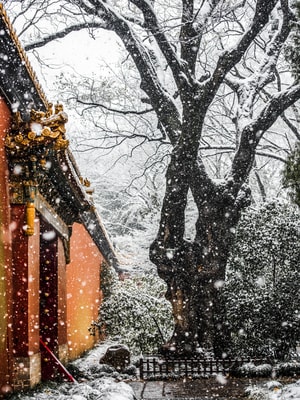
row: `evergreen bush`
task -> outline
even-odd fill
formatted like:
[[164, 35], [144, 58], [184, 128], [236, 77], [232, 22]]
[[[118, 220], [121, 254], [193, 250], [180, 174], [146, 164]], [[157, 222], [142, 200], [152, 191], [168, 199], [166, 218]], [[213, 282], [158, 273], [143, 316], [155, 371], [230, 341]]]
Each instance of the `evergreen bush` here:
[[299, 267], [300, 261], [300, 214], [289, 205], [274, 201], [252, 209], [245, 212], [236, 232], [236, 241], [229, 260], [227, 276], [224, 291], [224, 295], [229, 329], [231, 333], [231, 351], [234, 355], [258, 357], [271, 357], [279, 360], [286, 358], [295, 348], [300, 336], [300, 293], [299, 289], [300, 273]]
[[109, 296], [105, 297], [100, 309], [100, 314], [99, 319], [96, 323], [101, 332], [105, 332], [111, 339], [121, 342], [129, 347], [132, 353], [136, 354], [157, 352], [172, 333], [173, 327], [172, 311], [169, 303], [164, 296], [166, 289], [164, 282], [153, 274], [147, 274], [143, 276], [135, 276], [129, 279], [122, 281], [115, 279], [111, 287], [111, 292]]

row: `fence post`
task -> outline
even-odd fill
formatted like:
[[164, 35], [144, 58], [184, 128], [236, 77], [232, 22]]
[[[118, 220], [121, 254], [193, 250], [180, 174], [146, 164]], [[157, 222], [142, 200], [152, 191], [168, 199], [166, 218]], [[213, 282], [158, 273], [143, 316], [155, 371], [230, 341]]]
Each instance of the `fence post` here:
[[139, 369], [140, 371], [140, 377], [143, 381], [144, 376], [144, 372], [143, 365], [144, 361], [142, 356], [140, 359]]

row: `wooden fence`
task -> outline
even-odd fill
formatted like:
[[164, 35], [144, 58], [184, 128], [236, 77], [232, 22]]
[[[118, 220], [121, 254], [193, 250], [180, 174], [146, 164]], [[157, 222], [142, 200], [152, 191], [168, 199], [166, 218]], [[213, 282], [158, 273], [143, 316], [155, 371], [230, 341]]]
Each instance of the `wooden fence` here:
[[262, 360], [254, 360], [249, 358], [239, 359], [232, 359], [228, 358], [224, 359], [200, 358], [164, 358], [160, 356], [147, 356], [140, 359], [140, 378], [143, 379], [153, 380], [166, 379], [176, 379], [184, 377], [196, 378], [207, 377], [216, 374], [222, 374], [224, 375], [228, 373], [232, 370], [246, 363], [253, 362], [259, 362]]

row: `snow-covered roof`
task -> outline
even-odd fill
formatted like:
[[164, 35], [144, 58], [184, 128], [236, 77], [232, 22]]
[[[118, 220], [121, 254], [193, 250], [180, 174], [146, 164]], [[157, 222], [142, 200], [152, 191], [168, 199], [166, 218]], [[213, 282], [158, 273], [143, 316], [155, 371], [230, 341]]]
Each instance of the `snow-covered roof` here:
[[27, 56], [20, 43], [13, 27], [5, 11], [2, 3], [0, 3], [0, 83], [2, 95], [5, 95], [7, 102], [13, 110], [16, 106], [23, 115], [29, 114], [31, 108], [38, 109], [47, 109], [48, 102], [35, 73], [31, 66]]

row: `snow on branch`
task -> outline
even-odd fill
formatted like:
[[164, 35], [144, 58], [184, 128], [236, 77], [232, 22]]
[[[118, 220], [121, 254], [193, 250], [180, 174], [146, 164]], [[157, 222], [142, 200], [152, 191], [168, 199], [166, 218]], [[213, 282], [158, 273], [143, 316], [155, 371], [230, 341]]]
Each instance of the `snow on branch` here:
[[215, 70], [211, 76], [209, 82], [206, 86], [206, 90], [210, 93], [212, 99], [220, 85], [224, 80], [226, 75], [242, 58], [244, 54], [264, 26], [268, 23], [270, 14], [277, 2], [277, 0], [258, 0], [256, 3], [256, 7], [254, 15], [250, 25], [241, 38], [237, 45], [231, 49], [223, 52], [218, 61]]
[[235, 117], [240, 131], [248, 124], [252, 116], [256, 100], [260, 92], [264, 87], [275, 79], [275, 71], [279, 56], [283, 46], [291, 30], [291, 23], [292, 14], [287, 10], [283, 14], [282, 22], [278, 28], [271, 27], [271, 31], [268, 32], [269, 36], [273, 35], [273, 37], [270, 41], [265, 50], [264, 55], [255, 70], [253, 68], [250, 76], [246, 78], [240, 76], [231, 81], [231, 78], [226, 78], [227, 83], [237, 94], [239, 102]]
[[143, 14], [144, 18], [144, 27], [149, 30], [152, 34], [167, 62], [172, 71], [174, 78], [178, 85], [180, 85], [181, 79], [181, 73], [183, 66], [180, 62], [175, 52], [171, 46], [158, 22], [156, 15], [152, 6], [150, 2], [146, 0], [130, 0], [130, 2], [140, 9]]
[[182, 3], [182, 16], [180, 36], [181, 52], [181, 58], [188, 64], [188, 68], [191, 74], [195, 74], [197, 57], [203, 33], [209, 18], [210, 18], [220, 1], [204, 1], [195, 12], [194, 1], [184, 0]]
[[296, 101], [300, 99], [300, 84], [289, 87], [288, 89], [278, 93], [272, 97], [261, 111], [255, 120], [248, 124], [242, 131], [239, 145], [232, 164], [231, 175], [238, 181], [245, 181], [251, 169], [254, 160], [255, 150], [260, 140], [264, 134], [274, 123], [287, 108], [293, 105]]

